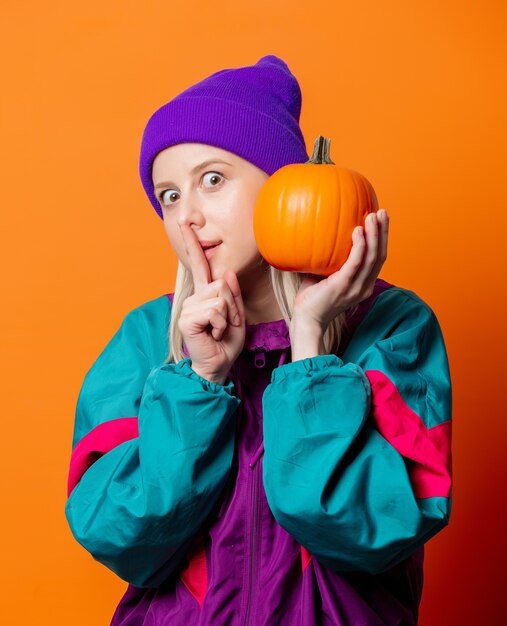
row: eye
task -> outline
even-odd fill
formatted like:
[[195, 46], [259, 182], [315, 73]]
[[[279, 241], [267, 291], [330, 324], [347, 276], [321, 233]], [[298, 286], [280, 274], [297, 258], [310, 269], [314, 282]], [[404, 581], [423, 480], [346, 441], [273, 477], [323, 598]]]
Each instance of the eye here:
[[169, 190], [165, 190], [159, 194], [159, 199], [161, 203], [165, 206], [169, 206], [175, 201], [174, 196], [179, 196], [178, 192], [174, 191], [175, 190], [167, 189]]
[[[167, 189], [160, 192], [158, 198], [163, 206], [171, 206], [179, 197], [179, 192], [172, 189]], [[209, 184], [205, 184], [206, 187], [209, 188], [217, 187], [221, 185], [220, 179], [224, 180], [224, 175], [219, 172], [213, 171], [208, 171], [202, 177], [204, 181], [208, 177]]]
[[224, 178], [222, 174], [220, 172], [210, 171], [211, 172], [206, 172], [203, 176], [203, 180], [205, 180], [209, 176], [208, 180], [210, 184], [209, 186], [212, 187], [217, 187], [221, 184], [219, 179], [223, 179]]

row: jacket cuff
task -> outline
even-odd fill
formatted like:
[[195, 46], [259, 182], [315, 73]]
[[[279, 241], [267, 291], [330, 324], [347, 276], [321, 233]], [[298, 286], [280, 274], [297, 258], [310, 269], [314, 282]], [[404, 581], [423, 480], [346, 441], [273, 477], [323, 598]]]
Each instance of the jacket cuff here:
[[306, 375], [311, 376], [313, 371], [321, 371], [330, 367], [341, 367], [345, 364], [339, 357], [333, 354], [319, 355], [284, 364], [272, 370], [271, 383], [280, 381], [295, 374]]
[[186, 358], [181, 360], [177, 364], [171, 363], [165, 364], [161, 369], [172, 369], [179, 374], [200, 382], [202, 386], [205, 390], [215, 394], [220, 394], [225, 392], [229, 395], [235, 397], [234, 391], [235, 387], [233, 381], [229, 378], [227, 378], [223, 386], [208, 380], [197, 374], [190, 366], [191, 358]]

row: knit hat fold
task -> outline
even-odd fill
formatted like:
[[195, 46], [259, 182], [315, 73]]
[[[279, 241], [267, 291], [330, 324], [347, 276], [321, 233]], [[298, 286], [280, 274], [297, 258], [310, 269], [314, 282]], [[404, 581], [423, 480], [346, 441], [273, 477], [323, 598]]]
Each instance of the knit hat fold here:
[[163, 218], [161, 207], [153, 192], [152, 169], [153, 161], [159, 152], [173, 145], [190, 142], [208, 144], [234, 153], [255, 165], [270, 175], [287, 164], [304, 162], [308, 160], [304, 138], [299, 126], [302, 98], [299, 84], [283, 60], [273, 55], [268, 55], [261, 58], [255, 65], [218, 71], [196, 84], [191, 86], [154, 112], [144, 130], [141, 146], [139, 169], [143, 187], [159, 216]]

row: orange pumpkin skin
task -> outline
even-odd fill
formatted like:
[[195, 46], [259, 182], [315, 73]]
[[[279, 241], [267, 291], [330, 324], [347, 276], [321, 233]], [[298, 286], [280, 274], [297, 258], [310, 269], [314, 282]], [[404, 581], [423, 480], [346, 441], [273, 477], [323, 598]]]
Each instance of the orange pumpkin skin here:
[[367, 179], [355, 171], [327, 163], [308, 163], [283, 166], [266, 180], [257, 197], [253, 220], [254, 234], [260, 254], [271, 265], [281, 270], [328, 276], [341, 268], [347, 259], [352, 247], [352, 233], [356, 226], [363, 225], [367, 214], [378, 210], [378, 203], [374, 189]]

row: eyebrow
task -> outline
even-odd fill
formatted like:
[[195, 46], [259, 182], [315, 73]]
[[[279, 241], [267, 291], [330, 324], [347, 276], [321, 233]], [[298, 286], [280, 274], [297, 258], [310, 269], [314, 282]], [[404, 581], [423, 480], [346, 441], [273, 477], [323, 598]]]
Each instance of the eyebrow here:
[[[190, 173], [194, 175], [206, 167], [214, 163], [222, 163], [227, 165], [232, 166], [232, 164], [217, 158], [213, 158], [205, 161], [199, 164], [192, 169]], [[171, 181], [164, 181], [157, 184], [154, 188], [155, 190], [161, 187], [177, 186]]]

